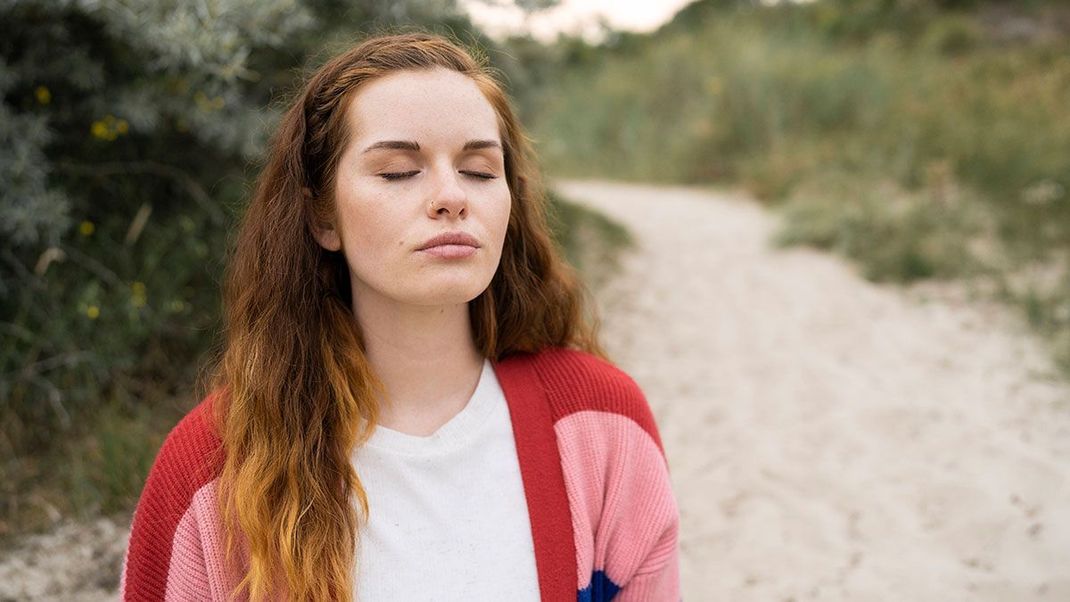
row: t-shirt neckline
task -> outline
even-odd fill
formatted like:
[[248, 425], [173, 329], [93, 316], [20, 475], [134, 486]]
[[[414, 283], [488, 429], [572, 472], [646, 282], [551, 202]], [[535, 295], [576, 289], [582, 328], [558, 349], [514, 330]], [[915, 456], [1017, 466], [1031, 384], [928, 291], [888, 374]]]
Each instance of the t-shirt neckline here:
[[412, 435], [378, 425], [365, 445], [377, 449], [415, 455], [434, 453], [456, 448], [475, 435], [479, 425], [483, 423], [493, 407], [495, 398], [494, 392], [497, 381], [490, 359], [485, 358], [479, 380], [476, 387], [465, 406], [432, 434], [427, 436]]

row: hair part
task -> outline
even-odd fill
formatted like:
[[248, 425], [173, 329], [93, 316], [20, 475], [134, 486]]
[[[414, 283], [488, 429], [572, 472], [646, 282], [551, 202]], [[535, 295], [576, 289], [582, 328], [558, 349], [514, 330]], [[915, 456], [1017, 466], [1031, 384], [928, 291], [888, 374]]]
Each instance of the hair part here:
[[237, 235], [223, 284], [224, 338], [219, 358], [209, 369], [206, 388], [221, 393], [213, 404], [213, 416], [225, 451], [218, 491], [228, 562], [241, 578], [233, 594], [257, 600], [281, 593], [293, 600], [352, 600], [355, 548], [361, 520], [369, 518], [368, 498], [350, 458], [353, 450], [372, 436], [384, 387], [367, 360], [362, 334], [353, 315], [349, 276], [344, 254], [321, 248], [313, 232], [333, 215], [333, 188], [339, 158], [349, 141], [345, 115], [349, 101], [362, 84], [393, 72], [444, 67], [471, 77], [497, 112], [512, 208], [499, 266], [488, 288], [468, 304], [474, 341], [482, 356], [496, 361], [516, 352], [535, 352], [552, 346], [577, 348], [608, 358], [597, 339], [598, 316], [589, 324], [584, 318], [586, 289], [553, 242], [547, 222], [547, 198], [541, 186], [531, 145], [483, 54], [474, 56], [442, 36], [421, 32], [373, 36], [327, 62], [310, 76], [281, 119]]

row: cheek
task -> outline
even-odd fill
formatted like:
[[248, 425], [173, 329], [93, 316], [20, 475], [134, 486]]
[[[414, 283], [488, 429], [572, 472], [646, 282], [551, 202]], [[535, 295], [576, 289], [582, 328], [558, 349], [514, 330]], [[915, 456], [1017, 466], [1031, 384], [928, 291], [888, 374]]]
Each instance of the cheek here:
[[507, 228], [511, 212], [512, 198], [508, 187], [506, 187], [500, 198], [498, 203], [495, 204], [496, 210], [494, 214], [494, 225], [497, 231], [499, 242], [503, 241]]
[[348, 256], [365, 258], [378, 257], [388, 252], [399, 244], [400, 236], [397, 221], [387, 210], [386, 200], [375, 194], [345, 194], [338, 197], [338, 211], [341, 224], [341, 237]]

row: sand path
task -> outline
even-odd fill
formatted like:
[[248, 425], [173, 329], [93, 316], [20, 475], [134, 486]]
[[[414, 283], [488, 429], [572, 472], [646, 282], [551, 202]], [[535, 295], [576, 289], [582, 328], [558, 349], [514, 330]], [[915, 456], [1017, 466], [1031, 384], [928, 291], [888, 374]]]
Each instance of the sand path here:
[[693, 189], [625, 185], [602, 182], [560, 182], [561, 192], [620, 221], [636, 235], [640, 249], [624, 258], [624, 271], [598, 293], [605, 340], [614, 360], [638, 381], [653, 407], [663, 436], [681, 514], [681, 567], [684, 601], [995, 601], [1070, 600], [1070, 388], [1054, 376], [1048, 355], [1004, 307], [954, 300], [950, 287], [901, 289], [868, 284], [842, 259], [807, 249], [777, 250], [767, 242], [779, 219], [745, 199]]

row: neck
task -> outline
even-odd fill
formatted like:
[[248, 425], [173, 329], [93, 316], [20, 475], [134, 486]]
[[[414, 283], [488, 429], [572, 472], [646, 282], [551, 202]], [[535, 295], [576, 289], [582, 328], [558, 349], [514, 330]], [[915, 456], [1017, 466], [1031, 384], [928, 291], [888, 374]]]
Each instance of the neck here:
[[474, 345], [467, 303], [437, 306], [404, 305], [375, 295], [364, 294], [354, 306], [354, 314], [363, 333], [368, 361], [386, 389], [386, 399], [381, 399], [379, 425], [410, 434], [429, 435], [463, 408], [478, 384], [484, 359]]

